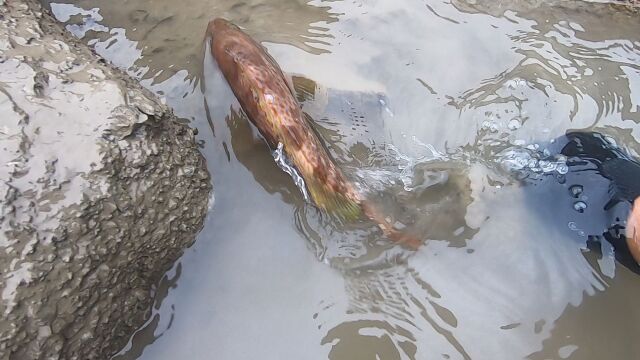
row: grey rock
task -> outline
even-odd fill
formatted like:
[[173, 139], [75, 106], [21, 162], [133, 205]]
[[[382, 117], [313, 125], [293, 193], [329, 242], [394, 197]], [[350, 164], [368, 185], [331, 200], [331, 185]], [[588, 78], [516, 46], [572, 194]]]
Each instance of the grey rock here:
[[86, 46], [66, 33], [35, 0], [0, 2], [0, 315], [0, 359], [104, 359], [120, 350], [150, 314], [154, 285], [192, 242], [202, 226], [210, 198], [210, 177], [195, 141], [194, 132], [155, 97], [121, 72], [108, 65]]

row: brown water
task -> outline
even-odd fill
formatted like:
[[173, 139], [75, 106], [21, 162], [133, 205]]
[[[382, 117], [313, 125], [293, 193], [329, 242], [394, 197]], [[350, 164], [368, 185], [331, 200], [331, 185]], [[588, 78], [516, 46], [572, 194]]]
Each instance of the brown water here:
[[[277, 0], [85, 1], [51, 5], [56, 16], [109, 60], [141, 78], [143, 84], [164, 97], [178, 115], [191, 120], [198, 129], [215, 187], [215, 203], [199, 239], [159, 286], [154, 315], [115, 359], [566, 359], [640, 359], [639, 277], [615, 261], [611, 245], [586, 240], [604, 231], [629, 209], [624, 203], [609, 213], [602, 210], [608, 185], [592, 173], [566, 173], [564, 160], [543, 150], [569, 129], [596, 130], [609, 135], [636, 157], [640, 151], [640, 15], [612, 5], [569, 1], [316, 1]], [[207, 20], [221, 16], [234, 21], [263, 43], [285, 71], [293, 76], [299, 98], [337, 161], [349, 175], [384, 205], [392, 219], [427, 240], [415, 254], [390, 246], [371, 223], [339, 224], [306, 204], [292, 180], [277, 167], [266, 145], [238, 110], [238, 104], [202, 45]], [[585, 212], [573, 211], [575, 201], [567, 189], [574, 184], [584, 185]], [[525, 172], [530, 175], [526, 181], [515, 180]]]

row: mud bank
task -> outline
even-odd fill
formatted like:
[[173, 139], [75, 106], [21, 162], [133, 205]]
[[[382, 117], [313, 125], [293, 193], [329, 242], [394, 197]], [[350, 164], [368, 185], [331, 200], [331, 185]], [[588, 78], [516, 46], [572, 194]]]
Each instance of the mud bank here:
[[156, 98], [121, 72], [107, 65], [80, 42], [62, 30], [35, 0], [5, 2], [0, 0], [0, 183], [0, 313], [0, 359], [104, 359], [121, 349], [150, 312], [155, 283], [193, 241], [203, 222], [211, 192], [210, 178], [196, 144], [193, 131]]

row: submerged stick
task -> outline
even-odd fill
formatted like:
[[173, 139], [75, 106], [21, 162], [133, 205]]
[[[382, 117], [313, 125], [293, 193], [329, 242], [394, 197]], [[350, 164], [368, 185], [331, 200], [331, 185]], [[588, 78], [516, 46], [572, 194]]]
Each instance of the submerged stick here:
[[317, 206], [344, 219], [353, 220], [363, 215], [376, 222], [387, 237], [394, 241], [416, 249], [421, 243], [418, 239], [394, 228], [377, 208], [363, 197], [346, 178], [330, 156], [304, 117], [303, 112], [281, 70], [273, 58], [267, 53], [265, 49], [237, 27], [226, 20], [218, 18], [209, 23], [207, 33], [210, 39], [211, 52], [242, 108], [273, 150], [281, 143], [284, 151], [304, 180], [311, 198]]

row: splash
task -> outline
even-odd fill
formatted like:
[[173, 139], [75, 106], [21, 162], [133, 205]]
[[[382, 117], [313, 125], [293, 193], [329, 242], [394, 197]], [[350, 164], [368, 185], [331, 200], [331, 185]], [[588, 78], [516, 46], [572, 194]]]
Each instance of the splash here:
[[282, 143], [278, 143], [277, 148], [272, 153], [274, 159], [279, 168], [289, 175], [293, 180], [295, 184], [302, 194], [306, 202], [311, 202], [310, 196], [309, 196], [305, 182], [303, 178], [292, 164], [286, 155]]
[[559, 154], [550, 154], [547, 150], [540, 151], [538, 145], [530, 145], [525, 147], [515, 146], [505, 149], [496, 155], [494, 161], [501, 166], [503, 170], [522, 179], [527, 178], [534, 178], [539, 175], [563, 175], [567, 174], [569, 170], [566, 156]]
[[416, 192], [443, 181], [447, 174], [432, 174], [425, 176], [424, 168], [438, 163], [442, 163], [459, 160], [456, 156], [450, 156], [437, 150], [433, 145], [422, 142], [416, 136], [412, 136], [413, 144], [417, 146], [421, 153], [417, 156], [411, 156], [401, 151], [393, 144], [385, 144], [385, 154], [382, 155], [386, 162], [392, 164], [384, 168], [358, 168], [354, 170], [355, 176], [360, 180], [355, 184], [362, 193], [370, 193], [387, 189], [397, 183], [398, 181], [402, 183], [404, 191], [409, 192]]

